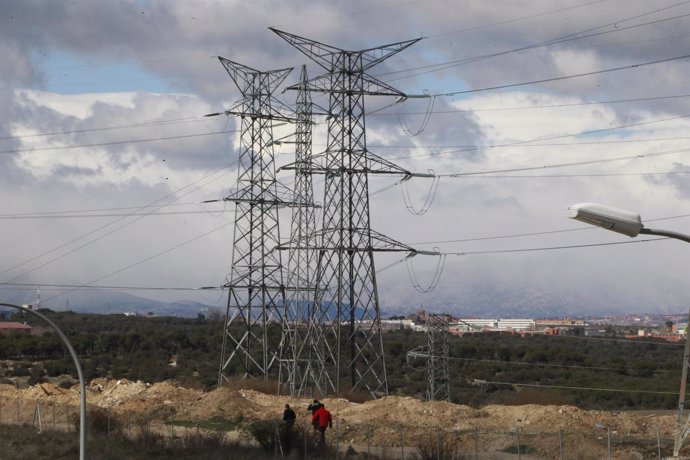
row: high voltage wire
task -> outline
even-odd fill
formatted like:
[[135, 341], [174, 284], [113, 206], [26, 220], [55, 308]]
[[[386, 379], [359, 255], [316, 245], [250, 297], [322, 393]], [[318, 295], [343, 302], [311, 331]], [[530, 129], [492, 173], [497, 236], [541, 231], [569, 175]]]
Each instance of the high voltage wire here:
[[406, 159], [442, 155], [452, 153], [460, 153], [497, 148], [514, 147], [518, 147], [523, 145], [530, 146], [538, 146], [540, 142], [571, 137], [606, 133], [623, 129], [673, 121], [690, 118], [690, 114], [684, 114], [675, 116], [633, 123], [606, 128], [582, 131], [575, 133], [568, 133], [545, 137], [507, 143], [482, 146], [471, 146], [449, 151], [436, 152], [420, 155], [412, 155], [396, 157], [391, 159]]
[[573, 249], [592, 247], [610, 246], [628, 244], [634, 244], [656, 242], [671, 239], [666, 237], [655, 239], [646, 239], [630, 241], [603, 243], [598, 243], [574, 245], [570, 245], [547, 247], [528, 248], [518, 249], [495, 250], [475, 251], [453, 252], [439, 252], [437, 256], [461, 256], [476, 255], [499, 254], [548, 251], [554, 250]]
[[583, 34], [607, 27], [615, 26], [628, 21], [669, 9], [688, 3], [688, 1], [684, 1], [665, 8], [655, 10], [599, 26], [538, 43], [495, 53], [477, 56], [443, 63], [421, 66], [414, 68], [390, 72], [382, 75], [387, 75], [425, 69], [432, 69], [427, 71], [390, 80], [391, 81], [414, 77], [425, 74], [445, 70], [454, 67], [487, 59], [533, 49], [591, 37], [614, 33], [618, 33], [627, 30], [632, 29], [690, 16], [690, 14], [686, 14], [657, 20], [626, 27], [618, 27], [613, 30], [598, 32], [587, 35], [581, 35]]
[[135, 290], [158, 291], [189, 291], [212, 290], [223, 290], [223, 286], [182, 287], [166, 287], [144, 286], [105, 285], [79, 284], [60, 284], [38, 283], [0, 283], [0, 286], [5, 286], [5, 289], [12, 289], [11, 286], [17, 286], [17, 290], [34, 290], [38, 287], [43, 290], [73, 288], [81, 290]]
[[483, 384], [502, 385], [522, 387], [547, 388], [573, 390], [598, 391], [609, 392], [630, 393], [653, 394], [673, 395], [677, 396], [678, 392], [646, 390], [623, 389], [600, 387], [592, 387], [570, 386], [561, 385], [539, 384], [520, 383], [512, 382], [505, 382], [481, 380], [475, 380], [477, 384]]
[[[667, 96], [655, 96], [626, 99], [617, 99], [598, 101], [587, 101], [564, 104], [534, 105], [526, 106], [502, 107], [477, 108], [471, 109], [443, 110], [434, 110], [435, 114], [490, 112], [541, 109], [546, 109], [592, 105], [621, 104], [633, 102], [644, 102], [684, 98], [690, 97], [690, 94], [678, 94]], [[25, 139], [40, 137], [55, 136], [121, 129], [180, 123], [188, 121], [202, 121], [209, 117], [202, 116], [192, 117], [162, 120], [155, 120], [129, 124], [88, 128], [66, 131], [59, 131], [13, 136], [0, 136], [0, 140]], [[367, 116], [422, 115], [426, 112], [407, 112], [385, 113], [376, 113], [370, 112]], [[383, 148], [389, 146], [381, 145], [376, 148]], [[391, 104], [389, 108], [397, 104]]]
[[462, 29], [431, 35], [427, 37], [431, 39], [448, 35], [479, 30], [512, 23], [549, 15], [556, 13], [560, 13], [568, 10], [577, 9], [592, 5], [597, 3], [601, 3], [608, 0], [598, 0], [594, 1], [591, 1], [587, 3], [562, 8], [534, 14], [517, 18], [510, 19], [489, 24]]
[[[127, 266], [112, 272], [86, 283], [86, 286], [103, 280], [115, 275], [123, 272], [168, 253], [188, 244], [234, 224], [234, 222], [230, 222], [203, 233], [185, 241], [133, 263]], [[77, 287], [53, 296], [46, 298], [45, 301], [52, 300], [78, 290], [80, 288]]]
[[690, 58], [690, 54], [686, 54], [678, 56], [640, 63], [587, 72], [535, 80], [479, 88], [439, 93], [431, 95], [415, 95], [415, 97], [443, 97], [474, 93], [486, 91], [524, 86], [559, 81], [569, 79], [608, 73], [626, 70], [675, 61], [684, 60]]
[[22, 149], [0, 150], [0, 154], [7, 154], [26, 153], [43, 151], [64, 150], [72, 149], [96, 147], [116, 145], [135, 143], [151, 142], [155, 141], [180, 139], [201, 137], [238, 132], [237, 130], [231, 130], [227, 131], [220, 131], [208, 133], [202, 133], [152, 138], [136, 139], [86, 144], [61, 146], [41, 147]]
[[190, 117], [174, 119], [152, 121], [146, 122], [101, 127], [87, 128], [75, 130], [48, 132], [22, 135], [8, 136], [0, 136], [0, 140], [17, 139], [23, 139], [41, 137], [54, 136], [72, 134], [77, 134], [100, 131], [131, 128], [136, 127], [146, 127], [160, 125], [184, 123], [190, 121], [202, 121], [206, 118], [202, 116], [198, 116], [196, 117]]
[[[549, 368], [549, 367], [558, 368], [592, 370], [602, 370], [620, 372], [620, 371], [631, 372], [639, 371], [639, 369], [625, 368], [600, 367], [594, 366], [570, 365], [565, 365], [546, 363], [509, 361], [475, 358], [449, 357], [449, 361], [457, 361], [478, 362], [494, 364], [500, 364], [520, 366], [529, 366]], [[661, 369], [665, 372], [675, 371], [675, 369]]]
[[[130, 225], [144, 217], [146, 214], [136, 214], [132, 213], [116, 219], [93, 230], [79, 236], [67, 242], [4, 270], [0, 272], [0, 274], [3, 274], [53, 253], [78, 241], [96, 233], [101, 230], [105, 229], [130, 216], [136, 218], [87, 242], [36, 267], [24, 273], [15, 276], [8, 281], [13, 281], [41, 268], [51, 263], [77, 251], [118, 231], [125, 227]], [[173, 197], [178, 193], [195, 185], [193, 188], [180, 197], [175, 198], [174, 202], [196, 190], [202, 186], [195, 186], [205, 180], [211, 181], [216, 179], [212, 177], [219, 174], [229, 167], [237, 163], [237, 159], [229, 165], [219, 169], [201, 178], [196, 181], [166, 195], [150, 204], [143, 207], [155, 207], [156, 203], [169, 197]]]

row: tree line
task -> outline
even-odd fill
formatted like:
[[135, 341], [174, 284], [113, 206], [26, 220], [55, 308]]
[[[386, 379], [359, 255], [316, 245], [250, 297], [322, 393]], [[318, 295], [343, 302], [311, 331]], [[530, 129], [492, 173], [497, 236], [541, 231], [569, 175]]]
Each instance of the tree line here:
[[[673, 409], [677, 404], [684, 345], [660, 341], [630, 341], [613, 338], [591, 338], [580, 336], [535, 336], [501, 333], [481, 333], [449, 338], [449, 371], [451, 401], [478, 407], [488, 404], [569, 404], [592, 409]], [[85, 314], [42, 310], [68, 337], [80, 358], [86, 379], [104, 377], [155, 382], [172, 379], [182, 385], [209, 390], [217, 384], [221, 344], [224, 331], [223, 323], [220, 319], [156, 317]], [[76, 380], [76, 370], [62, 343], [54, 333], [46, 329], [41, 333], [0, 335], [0, 376], [6, 384], [14, 377], [29, 377], [29, 383], [37, 383], [51, 377]], [[428, 378], [424, 360], [408, 360], [407, 352], [426, 343], [426, 333], [408, 330], [384, 332], [384, 349], [390, 394], [424, 397]], [[11, 320], [27, 322], [35, 328], [45, 327], [31, 318], [17, 314]], [[271, 334], [281, 334], [278, 327]]]

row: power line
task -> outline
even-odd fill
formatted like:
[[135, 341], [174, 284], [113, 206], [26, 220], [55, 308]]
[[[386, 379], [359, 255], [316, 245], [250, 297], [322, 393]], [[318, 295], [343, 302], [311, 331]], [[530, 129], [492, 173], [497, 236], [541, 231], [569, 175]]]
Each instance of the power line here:
[[[483, 362], [494, 364], [501, 364], [521, 366], [526, 366], [562, 368], [588, 370], [600, 370], [620, 372], [634, 372], [639, 371], [638, 369], [624, 368], [600, 367], [596, 366], [566, 365], [547, 363], [526, 362], [498, 360], [474, 358], [450, 357], [447, 359], [454, 361]], [[663, 371], [671, 371], [674, 369], [663, 369]]]
[[[44, 252], [20, 263], [1, 271], [0, 274], [3, 274], [55, 252], [91, 235], [101, 230], [105, 229], [130, 216], [137, 217], [117, 227], [67, 252], [57, 256], [46, 262], [26, 272], [15, 276], [7, 281], [13, 281], [77, 251], [118, 231], [125, 227], [130, 225], [144, 217], [145, 214], [130, 213], [130, 214], [116, 219], [93, 230], [79, 236], [50, 250]], [[157, 203], [169, 197], [173, 197], [178, 193], [191, 187], [192, 188], [181, 196], [174, 199], [173, 202], [197, 190], [208, 183], [217, 179], [213, 176], [220, 176], [226, 168], [235, 164], [237, 160], [228, 165], [221, 168], [177, 190], [172, 192], [144, 207], [153, 207]], [[201, 185], [197, 185], [203, 181], [207, 181]]]
[[[690, 14], [680, 15], [668, 18], [661, 19], [626, 27], [620, 27], [619, 24], [635, 19], [679, 6], [688, 3], [688, 1], [684, 1], [665, 8], [655, 10], [638, 15], [626, 18], [610, 23], [563, 36], [542, 42], [499, 52], [436, 64], [427, 65], [399, 71], [389, 72], [382, 75], [387, 75], [425, 69], [432, 69], [427, 71], [390, 80], [393, 81], [413, 77], [425, 74], [444, 70], [457, 66], [523, 51], [534, 49], [539, 47], [548, 46], [591, 37], [620, 32], [627, 30], [690, 16]], [[585, 33], [611, 26], [618, 26], [613, 30], [593, 33], [588, 35], [581, 35]]]
[[235, 130], [230, 130], [228, 131], [220, 131], [208, 133], [202, 133], [152, 138], [135, 139], [87, 144], [61, 146], [41, 147], [25, 149], [0, 150], [0, 154], [11, 154], [43, 151], [64, 150], [72, 149], [96, 147], [116, 145], [148, 142], [166, 140], [172, 140], [190, 138], [203, 137], [221, 134], [234, 133], [239, 131]]
[[162, 120], [145, 122], [110, 126], [104, 127], [86, 128], [77, 130], [59, 131], [30, 134], [24, 135], [0, 136], [0, 140], [23, 139], [42, 137], [84, 133], [118, 129], [140, 127], [184, 123], [190, 121], [200, 121], [204, 120], [205, 116], [199, 116], [195, 117], [190, 117], [174, 119]]
[[[568, 103], [544, 105], [519, 106], [507, 107], [479, 108], [451, 110], [435, 110], [434, 114], [467, 113], [485, 112], [498, 111], [507, 111], [524, 110], [539, 109], [556, 108], [575, 107], [589, 105], [598, 105], [615, 104], [635, 102], [644, 102], [662, 100], [684, 98], [690, 97], [690, 94], [679, 94], [681, 95], [660, 96], [656, 96], [640, 98], [622, 99], [595, 101], [586, 101], [575, 103]], [[376, 113], [369, 113], [368, 116], [390, 116], [402, 114], [403, 115], [425, 115], [427, 112], [409, 112], [381, 113], [377, 110]], [[383, 108], [395, 106], [397, 104], [391, 104]]]
[[559, 385], [535, 384], [508, 382], [488, 381], [475, 379], [476, 384], [481, 384], [504, 385], [510, 386], [541, 388], [548, 388], [572, 390], [599, 391], [609, 392], [630, 393], [654, 394], [673, 395], [677, 396], [679, 392], [645, 390], [621, 389], [612, 388], [596, 387], [567, 386]]
[[[175, 245], [131, 264], [86, 283], [87, 286], [128, 270], [177, 249], [188, 244], [234, 224], [234, 221], [220, 226], [189, 239]], [[79, 289], [82, 286], [80, 286], [61, 293], [45, 299], [46, 301], [55, 299]]]
[[646, 239], [629, 241], [605, 243], [584, 244], [578, 245], [571, 245], [548, 247], [527, 248], [521, 249], [492, 250], [480, 251], [450, 252], [439, 252], [438, 255], [455, 256], [482, 255], [491, 254], [501, 254], [527, 252], [534, 252], [569, 249], [576, 249], [590, 247], [594, 247], [609, 246], [627, 244], [636, 244], [641, 243], [656, 242], [671, 239], [664, 237], [663, 238], [653, 239]]
[[683, 55], [640, 63], [587, 72], [535, 80], [529, 81], [498, 85], [487, 87], [454, 91], [436, 94], [429, 96], [425, 95], [422, 97], [443, 97], [474, 93], [493, 90], [510, 88], [564, 80], [574, 78], [596, 75], [637, 68], [664, 63], [687, 59], [690, 58], [690, 54]]
[[145, 286], [117, 285], [103, 285], [81, 284], [53, 284], [37, 282], [38, 283], [0, 283], [6, 289], [12, 289], [11, 286], [16, 286], [20, 289], [33, 290], [38, 286], [43, 290], [72, 288], [82, 290], [134, 290], [157, 291], [188, 291], [211, 290], [223, 290], [223, 286], [182, 287], [167, 287]]

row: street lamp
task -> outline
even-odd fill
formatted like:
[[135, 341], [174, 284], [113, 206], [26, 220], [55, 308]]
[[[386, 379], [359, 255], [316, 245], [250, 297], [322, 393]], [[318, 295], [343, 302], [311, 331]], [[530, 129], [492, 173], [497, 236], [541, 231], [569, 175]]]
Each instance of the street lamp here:
[[635, 238], [639, 234], [645, 234], [661, 236], [677, 239], [690, 243], [690, 235], [664, 230], [645, 228], [639, 215], [632, 212], [596, 203], [580, 203], [568, 207], [566, 215], [570, 218], [619, 233]]
[[79, 440], [80, 444], [79, 459], [85, 460], [85, 450], [86, 442], [85, 438], [86, 416], [86, 401], [85, 382], [81, 367], [76, 353], [68, 339], [55, 323], [42, 314], [36, 311], [26, 307], [7, 303], [0, 303], [0, 307], [8, 307], [18, 309], [22, 311], [36, 316], [48, 323], [56, 332], [67, 348], [76, 366], [80, 385], [80, 436]]
[[[570, 218], [632, 237], [644, 234], [662, 236], [679, 240], [690, 243], [690, 235], [664, 230], [645, 228], [639, 215], [632, 212], [596, 203], [580, 203], [568, 207], [566, 215]], [[682, 427], [688, 368], [690, 357], [690, 340], [686, 331], [686, 339], [680, 388], [679, 393], [679, 399], [674, 440], [674, 447], [673, 456], [677, 457], [684, 441], [688, 435], [690, 428], [690, 416]], [[690, 326], [690, 310], [687, 320]]]

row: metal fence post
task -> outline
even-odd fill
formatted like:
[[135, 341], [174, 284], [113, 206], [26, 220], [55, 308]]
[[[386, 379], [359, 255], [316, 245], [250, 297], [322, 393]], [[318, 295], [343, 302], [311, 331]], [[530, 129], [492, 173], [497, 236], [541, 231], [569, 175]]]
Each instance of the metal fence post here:
[[20, 406], [19, 399], [17, 396], [16, 401], [16, 406], [17, 420], [17, 424], [20, 424]]
[[304, 424], [304, 458], [308, 458], [307, 437], [307, 421], [305, 417]]
[[656, 428], [657, 444], [658, 460], [661, 460], [661, 451], [660, 436], [659, 427], [657, 424]]
[[559, 459], [562, 460], [563, 460], [563, 432], [562, 428], [559, 428]]
[[520, 439], [519, 420], [516, 423], [516, 434], [517, 448], [518, 460], [522, 459], [521, 458]]
[[440, 429], [437, 425], [436, 432], [436, 459], [439, 460], [440, 460]]
[[479, 431], [477, 426], [475, 426], [475, 460], [479, 460]]
[[372, 429], [371, 425], [369, 425], [367, 431], [367, 459], [369, 460], [371, 457], [371, 441]]
[[336, 437], [335, 452], [336, 460], [340, 459], [339, 458], [339, 435], [340, 437], [339, 428], [339, 420], [336, 420], [336, 424], [335, 422], [336, 428]]
[[399, 426], [400, 436], [400, 442], [401, 456], [401, 460], [404, 460], [405, 456], [404, 453], [403, 434], [403, 429], [402, 425]]

